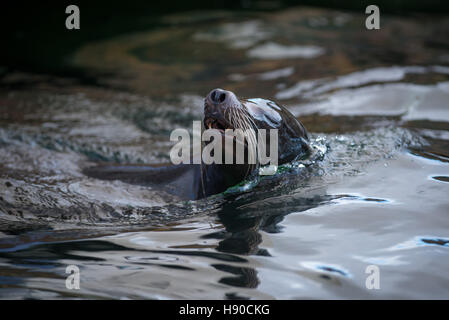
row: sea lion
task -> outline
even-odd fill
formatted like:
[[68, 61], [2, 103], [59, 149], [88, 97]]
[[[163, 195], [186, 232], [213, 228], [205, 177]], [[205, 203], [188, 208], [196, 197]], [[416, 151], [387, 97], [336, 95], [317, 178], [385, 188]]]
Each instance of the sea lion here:
[[[257, 172], [259, 166], [248, 161], [248, 145], [245, 143], [245, 162], [241, 164], [210, 164], [148, 165], [102, 165], [83, 170], [85, 174], [91, 177], [106, 180], [120, 180], [128, 183], [148, 186], [160, 189], [185, 199], [198, 199], [220, 193], [244, 180]], [[233, 92], [220, 89], [214, 89], [205, 97], [203, 123], [205, 128], [210, 128], [219, 130], [224, 138], [226, 129], [252, 129], [256, 131], [263, 129], [278, 129], [278, 164], [283, 164], [296, 159], [303, 159], [311, 154], [311, 149], [308, 134], [304, 126], [285, 108], [272, 101], [264, 99], [238, 99]], [[266, 139], [266, 150], [269, 150], [270, 140]], [[221, 154], [226, 155], [224, 148]]]

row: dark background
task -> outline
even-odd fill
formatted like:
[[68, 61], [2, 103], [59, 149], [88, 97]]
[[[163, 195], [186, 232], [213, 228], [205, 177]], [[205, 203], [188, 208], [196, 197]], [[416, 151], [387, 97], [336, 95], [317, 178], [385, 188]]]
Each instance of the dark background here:
[[[368, 1], [350, 0], [346, 1], [332, 0], [305, 0], [301, 1], [287, 0], [221, 0], [217, 1], [205, 0], [178, 0], [150, 1], [136, 0], [118, 1], [94, 0], [24, 1], [2, 2], [0, 24], [3, 43], [0, 53], [0, 77], [10, 71], [23, 71], [47, 73], [58, 75], [72, 75], [81, 74], [81, 70], [77, 70], [67, 66], [64, 62], [71, 52], [83, 43], [127, 32], [152, 28], [157, 17], [164, 14], [190, 10], [206, 10], [265, 11], [282, 9], [292, 6], [301, 5], [334, 8], [364, 12], [367, 5], [374, 4], [379, 5], [381, 13], [405, 15], [433, 14], [442, 15], [449, 14], [448, 1], [438, 0], [386, 0]], [[76, 4], [80, 9], [81, 30], [66, 30], [65, 25], [65, 20], [67, 16], [64, 9], [70, 4]]]

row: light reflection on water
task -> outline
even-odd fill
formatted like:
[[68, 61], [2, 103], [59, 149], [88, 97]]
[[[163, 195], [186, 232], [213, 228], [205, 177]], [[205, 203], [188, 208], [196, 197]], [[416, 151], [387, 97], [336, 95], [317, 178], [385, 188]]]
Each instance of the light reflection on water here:
[[[237, 22], [224, 12], [211, 26], [193, 18], [186, 25], [182, 15], [164, 18], [174, 26], [184, 21], [183, 28], [166, 28], [122, 36], [86, 45], [73, 55], [73, 63], [91, 70], [110, 89], [70, 85], [60, 88], [44, 82], [45, 86], [0, 93], [5, 112], [0, 119], [0, 296], [10, 298], [150, 298], [154, 299], [265, 298], [449, 298], [449, 279], [447, 275], [448, 247], [449, 108], [447, 104], [448, 68], [441, 59], [446, 49], [425, 47], [426, 35], [414, 36], [421, 24], [414, 20], [390, 17], [385, 22], [384, 38], [358, 31], [357, 23], [363, 17], [329, 10], [290, 10]], [[248, 188], [198, 201], [183, 202], [161, 192], [118, 182], [106, 182], [85, 178], [80, 169], [99, 161], [130, 163], [154, 163], [167, 161], [169, 132], [176, 127], [191, 128], [191, 121], [202, 118], [202, 96], [213, 87], [225, 87], [244, 97], [277, 97], [311, 130], [314, 144], [326, 155], [311, 165], [297, 164], [285, 167], [275, 176], [262, 179]], [[81, 268], [81, 290], [76, 292], [65, 289], [65, 266], [74, 264]], [[373, 291], [365, 289], [366, 268], [370, 263], [380, 266], [381, 290]], [[397, 41], [393, 29], [405, 30], [401, 36], [417, 47], [415, 52], [389, 52], [391, 42]], [[117, 66], [111, 77], [101, 78], [104, 66]], [[435, 20], [432, 28], [438, 28], [441, 21]]]

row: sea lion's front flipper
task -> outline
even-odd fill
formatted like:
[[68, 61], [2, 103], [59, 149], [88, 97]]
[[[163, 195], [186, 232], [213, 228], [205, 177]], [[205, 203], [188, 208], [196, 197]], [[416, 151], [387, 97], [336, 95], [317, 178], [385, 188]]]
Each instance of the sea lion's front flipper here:
[[193, 193], [192, 187], [196, 168], [192, 165], [149, 165], [127, 164], [105, 164], [84, 169], [83, 173], [90, 177], [103, 180], [119, 180], [129, 184], [140, 185], [160, 189], [179, 196], [186, 199], [193, 199], [196, 197]]

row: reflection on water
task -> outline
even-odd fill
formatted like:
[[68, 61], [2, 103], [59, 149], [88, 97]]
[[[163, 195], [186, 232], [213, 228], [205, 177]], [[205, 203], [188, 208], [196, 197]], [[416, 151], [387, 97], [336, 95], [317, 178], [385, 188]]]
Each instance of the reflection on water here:
[[[162, 17], [158, 29], [123, 35], [82, 45], [69, 62], [84, 69], [105, 87], [92, 87], [56, 77], [15, 73], [6, 74], [1, 81], [8, 88], [0, 91], [0, 294], [4, 298], [115, 298], [188, 299], [401, 298], [449, 298], [448, 256], [449, 126], [449, 73], [447, 40], [439, 30], [448, 24], [447, 18], [425, 17], [418, 19], [385, 16], [381, 31], [371, 32], [364, 29], [364, 15], [327, 10], [295, 8], [274, 13], [250, 13], [236, 16], [228, 12], [217, 12], [206, 20], [202, 14], [179, 14]], [[225, 87], [243, 97], [274, 98], [283, 103], [308, 127], [318, 156], [313, 159], [281, 166], [275, 176], [264, 176], [210, 198], [185, 202], [160, 190], [113, 181], [102, 181], [85, 177], [81, 170], [99, 162], [132, 163], [167, 163], [170, 131], [181, 126], [191, 131], [192, 120], [202, 119], [202, 96], [213, 87]], [[65, 289], [66, 267], [73, 264], [81, 269], [81, 291]], [[378, 264], [381, 274], [381, 290], [368, 290], [365, 286], [367, 265]]]

